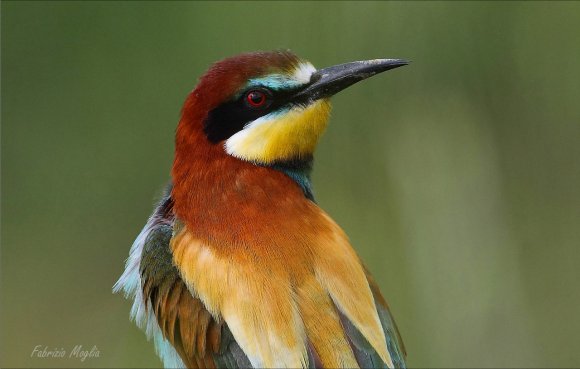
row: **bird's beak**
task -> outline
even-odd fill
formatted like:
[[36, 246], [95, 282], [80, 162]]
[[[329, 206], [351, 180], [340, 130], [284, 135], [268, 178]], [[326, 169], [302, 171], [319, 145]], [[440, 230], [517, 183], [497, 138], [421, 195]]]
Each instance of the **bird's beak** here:
[[292, 100], [297, 101], [303, 101], [307, 102], [331, 96], [348, 87], [360, 81], [380, 73], [409, 64], [407, 61], [400, 59], [374, 59], [376, 60], [358, 61], [337, 65], [319, 70], [312, 74], [309, 84], [303, 89], [299, 91], [293, 96]]

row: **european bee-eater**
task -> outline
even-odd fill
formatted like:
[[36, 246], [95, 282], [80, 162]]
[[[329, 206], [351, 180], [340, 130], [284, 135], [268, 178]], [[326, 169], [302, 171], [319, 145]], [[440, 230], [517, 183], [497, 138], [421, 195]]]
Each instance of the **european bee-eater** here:
[[113, 289], [135, 300], [130, 314], [154, 341], [157, 351], [166, 367], [307, 368], [405, 367], [405, 349], [388, 307], [375, 282], [351, 246], [345, 232], [315, 203], [310, 181], [313, 153], [329, 119], [331, 95], [373, 75], [408, 64], [402, 59], [384, 59], [353, 62], [317, 70], [308, 62], [287, 51], [248, 53], [216, 62], [201, 78], [197, 86], [186, 99], [176, 133], [172, 181], [165, 194], [131, 248], [125, 271]]

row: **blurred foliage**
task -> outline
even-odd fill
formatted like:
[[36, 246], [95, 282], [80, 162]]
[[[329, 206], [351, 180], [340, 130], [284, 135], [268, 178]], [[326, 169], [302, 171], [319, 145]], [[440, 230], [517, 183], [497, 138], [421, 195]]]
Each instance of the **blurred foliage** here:
[[[128, 319], [130, 303], [111, 292], [132, 242], [149, 215], [155, 197], [169, 177], [175, 127], [182, 101], [211, 62], [247, 50], [289, 48], [320, 67], [358, 59], [395, 57], [411, 59], [412, 65], [371, 79], [336, 96], [331, 125], [318, 150], [314, 181], [318, 202], [346, 229], [359, 253], [372, 270], [390, 302], [409, 351], [408, 364], [413, 367], [580, 367], [580, 249], [580, 2], [274, 2], [3, 2], [1, 6], [2, 88], [2, 165], [1, 336], [0, 367], [159, 367], [152, 345]], [[69, 350], [77, 344], [100, 349], [99, 359], [38, 359], [30, 355], [36, 345]]]

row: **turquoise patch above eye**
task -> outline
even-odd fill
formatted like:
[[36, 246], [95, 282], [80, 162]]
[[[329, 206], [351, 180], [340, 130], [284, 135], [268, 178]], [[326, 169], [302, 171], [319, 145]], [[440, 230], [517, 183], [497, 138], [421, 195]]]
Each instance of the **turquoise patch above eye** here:
[[303, 84], [287, 76], [280, 74], [273, 74], [268, 76], [260, 78], [250, 79], [247, 84], [245, 88], [258, 87], [263, 87], [268, 88], [274, 90], [279, 90], [290, 89], [298, 87]]

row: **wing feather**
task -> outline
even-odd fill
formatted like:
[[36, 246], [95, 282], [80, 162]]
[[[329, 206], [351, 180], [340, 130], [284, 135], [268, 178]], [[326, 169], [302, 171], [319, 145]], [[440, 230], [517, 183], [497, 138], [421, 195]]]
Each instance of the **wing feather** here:
[[353, 353], [360, 368], [387, 368], [387, 365], [382, 360], [378, 354], [372, 346], [356, 328], [348, 318], [343, 314], [339, 312], [341, 322], [345, 333], [348, 338]]
[[[406, 352], [398, 330], [390, 312], [386, 301], [383, 297], [374, 279], [365, 267], [365, 272], [371, 289], [379, 317], [385, 336], [388, 350], [395, 368], [406, 368], [405, 358]], [[337, 308], [343, 329], [347, 337], [357, 362], [360, 368], [388, 368], [371, 344], [368, 341], [347, 317]]]
[[406, 349], [398, 328], [391, 313], [388, 305], [385, 299], [382, 295], [374, 278], [370, 273], [366, 267], [365, 269], [367, 279], [373, 295], [379, 316], [385, 335], [387, 342], [387, 346], [393, 361], [394, 366], [398, 368], [406, 368], [405, 359], [407, 355]]
[[[173, 203], [168, 189], [131, 251], [124, 274], [114, 288], [115, 293], [123, 289], [127, 296], [135, 299], [132, 311], [140, 327], [147, 328], [147, 333], [154, 337], [158, 352], [164, 360], [166, 367], [184, 366], [190, 368], [215, 368], [217, 363], [227, 363], [227, 368], [245, 368], [250, 367], [248, 359], [236, 343], [227, 326], [223, 321], [216, 321], [207, 310], [199, 298], [194, 297], [183, 281], [177, 268], [174, 264], [170, 246], [175, 218], [172, 211]], [[182, 361], [174, 360], [169, 350], [174, 350]]]

